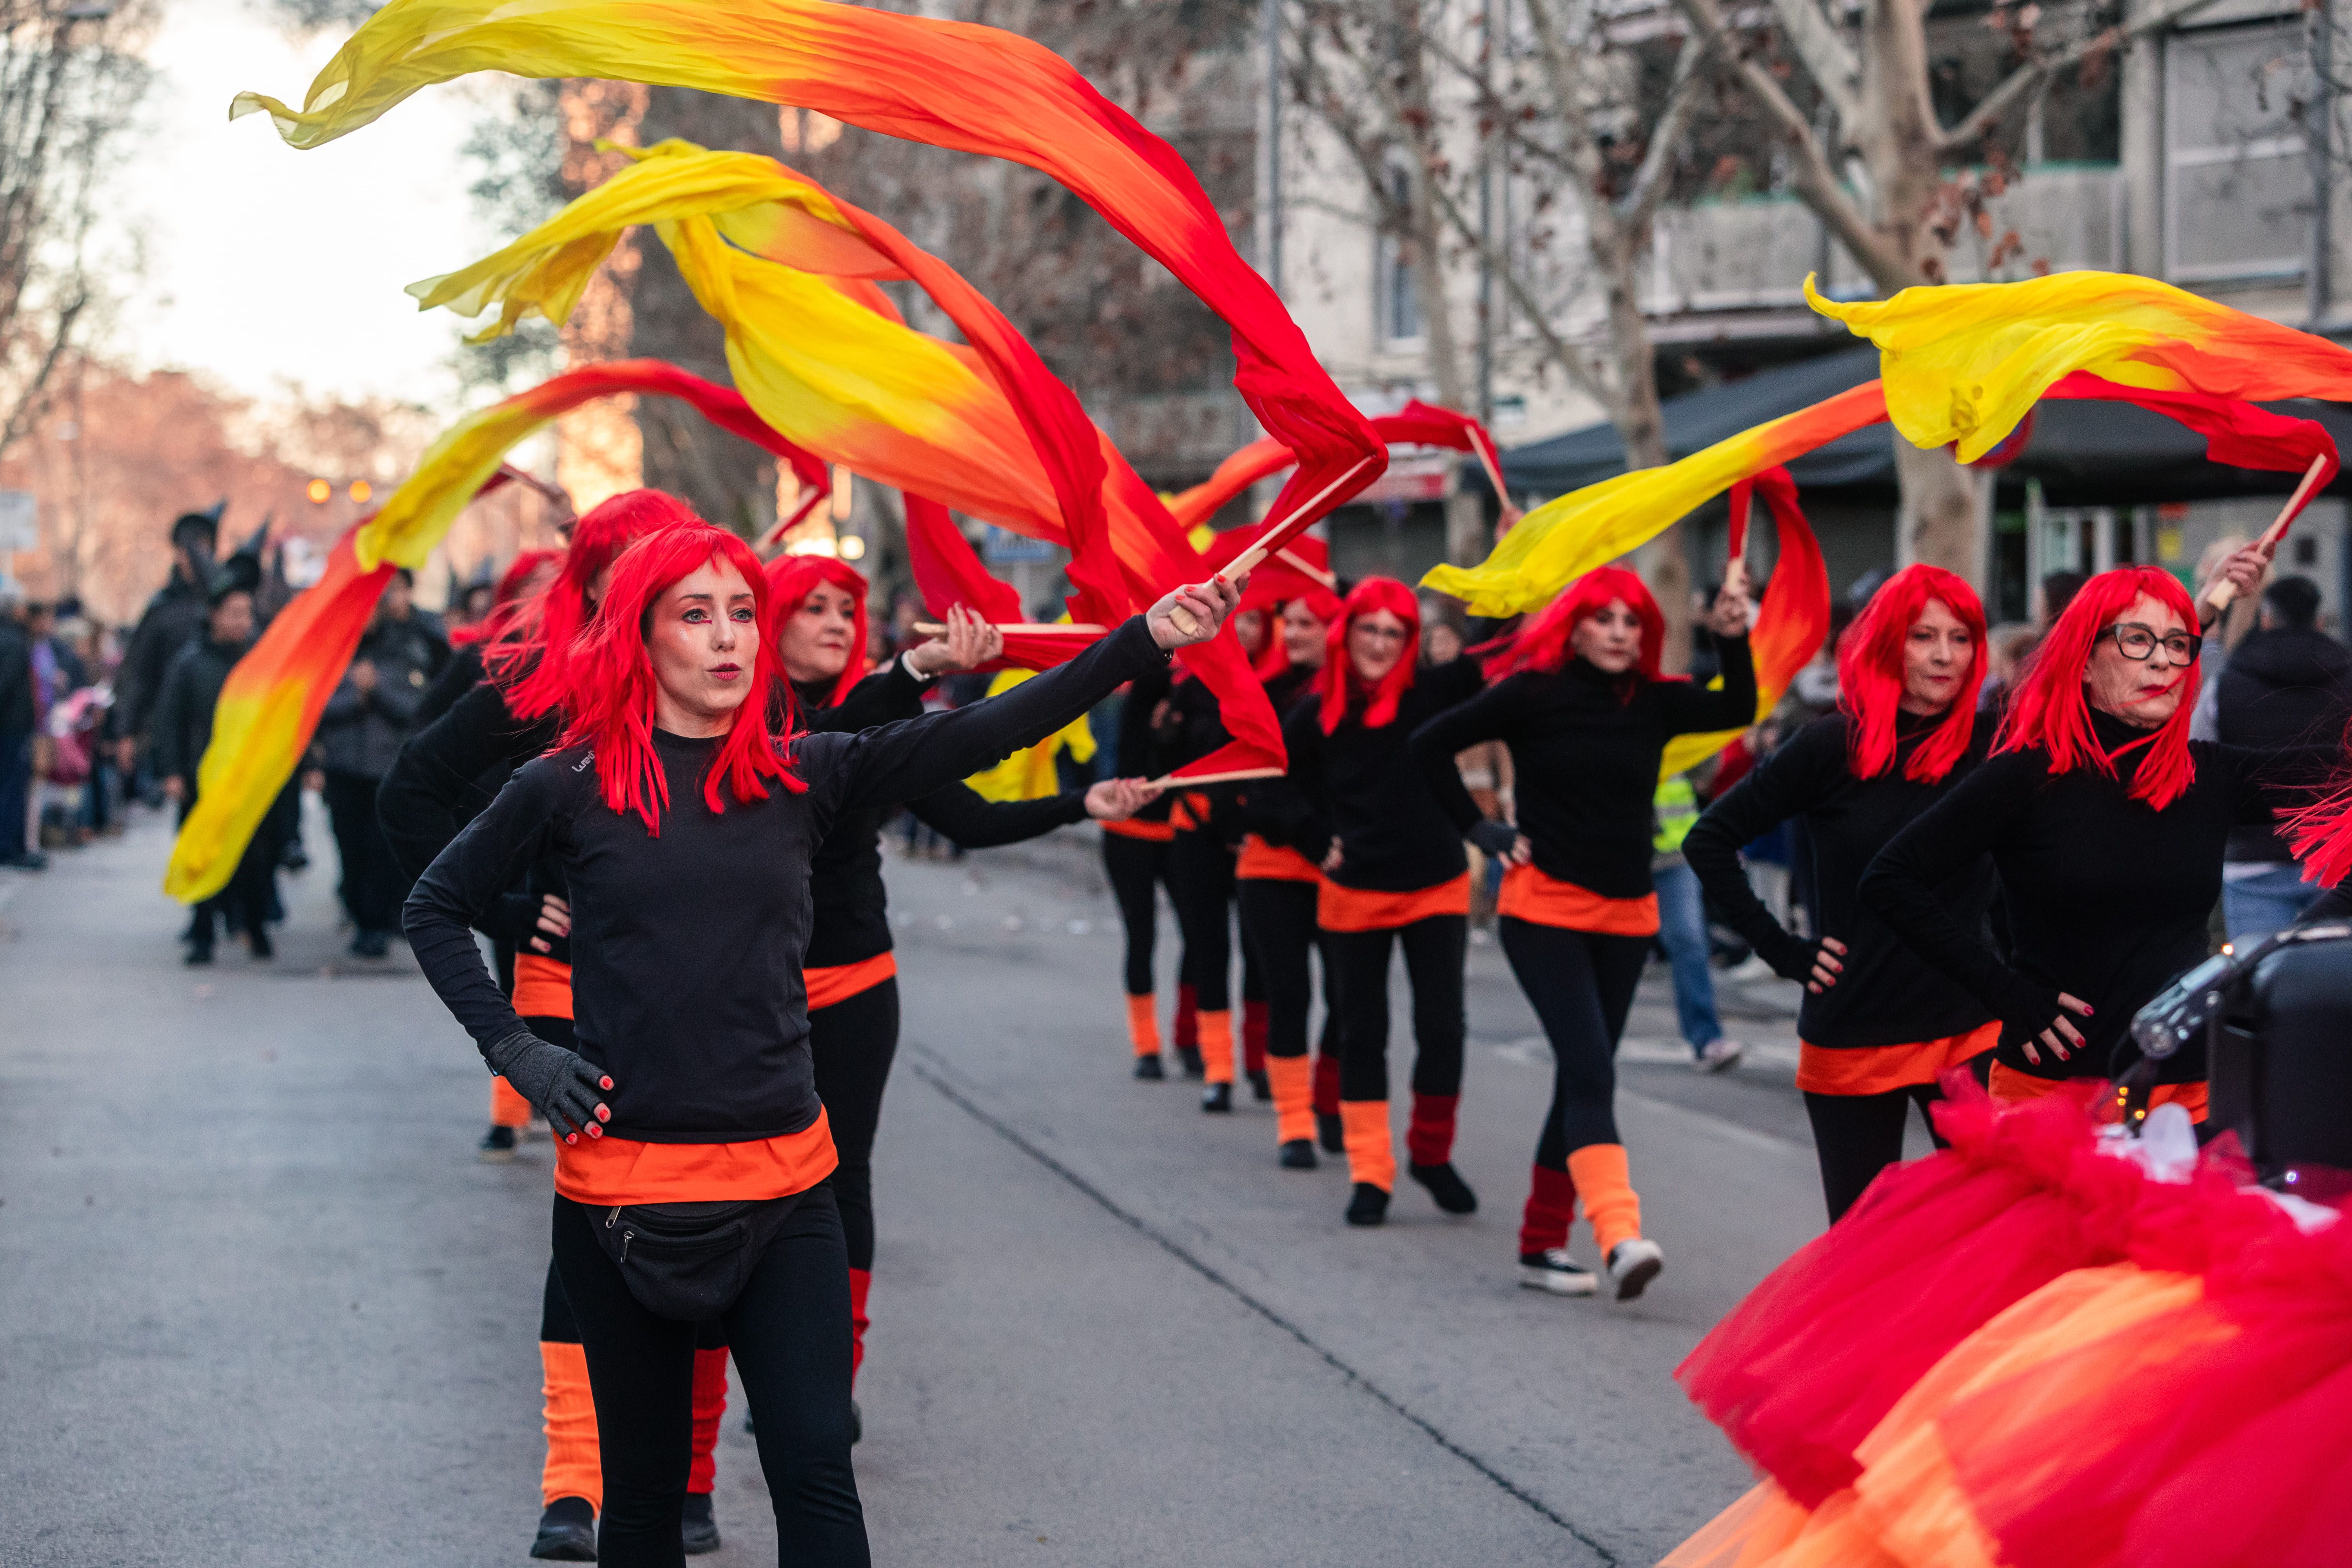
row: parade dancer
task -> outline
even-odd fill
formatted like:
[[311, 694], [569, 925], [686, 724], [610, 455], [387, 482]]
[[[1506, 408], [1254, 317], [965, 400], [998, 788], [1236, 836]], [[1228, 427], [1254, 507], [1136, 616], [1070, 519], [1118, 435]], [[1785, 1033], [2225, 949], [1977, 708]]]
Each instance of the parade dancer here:
[[[1158, 889], [1167, 885], [1169, 855], [1176, 831], [1171, 817], [1175, 797], [1163, 794], [1126, 818], [1103, 823], [1103, 867], [1121, 918], [1123, 939], [1123, 990], [1134, 1076], [1144, 1080], [1164, 1080], [1163, 1043], [1157, 1013], [1155, 963]], [[1171, 691], [1168, 676], [1154, 671], [1129, 684], [1120, 710], [1114, 762], [1118, 776], [1153, 778], [1170, 771], [1156, 716]], [[1200, 1058], [1195, 1045], [1186, 1067], [1198, 1077]]]
[[[603, 1561], [621, 1568], [676, 1560], [690, 1438], [694, 1321], [720, 1320], [750, 1400], [777, 1520], [780, 1559], [804, 1563], [865, 1563], [868, 1557], [850, 1457], [851, 1307], [829, 1132], [814, 1088], [800, 963], [810, 931], [807, 876], [815, 847], [841, 812], [924, 795], [1043, 738], [1180, 645], [1214, 632], [1236, 596], [1220, 583], [1172, 593], [1066, 665], [987, 702], [856, 734], [782, 735], [790, 710], [772, 647], [761, 637], [765, 577], [746, 544], [725, 531], [696, 524], [667, 530], [625, 556], [573, 663], [564, 748], [526, 765], [422, 878], [408, 908], [411, 944], [430, 981], [486, 1055], [561, 1132], [552, 1239], [566, 1298], [581, 1328], [603, 1436]], [[578, 1053], [528, 1031], [484, 970], [468, 927], [508, 888], [511, 868], [547, 852], [561, 862], [570, 892]], [[1181, 605], [1197, 632], [1181, 632], [1171, 611]]]
[[[1664, 620], [1646, 586], [1631, 572], [1604, 566], [1581, 577], [1486, 662], [1494, 684], [1474, 700], [1422, 727], [1412, 742], [1423, 777], [1456, 831], [1507, 863], [1496, 910], [1502, 946], [1556, 1053], [1554, 1093], [1538, 1145], [1519, 1246], [1521, 1283], [1565, 1295], [1591, 1294], [1598, 1281], [1566, 1251], [1567, 1234], [1580, 1197], [1618, 1300], [1637, 1298], [1663, 1268], [1662, 1248], [1642, 1234], [1640, 1206], [1613, 1113], [1615, 1052], [1660, 919], [1651, 877], [1654, 798], [1666, 742], [1677, 734], [1743, 728], [1756, 720], [1756, 688], [1748, 641], [1748, 601], [1735, 590], [1717, 595], [1709, 618], [1723, 671], [1718, 690], [1661, 676]], [[1453, 760], [1461, 751], [1494, 739], [1509, 745], [1517, 781], [1517, 828], [1482, 817]]]
[[[1984, 760], [1991, 724], [1975, 714], [1986, 667], [1986, 625], [1978, 596], [1960, 577], [1935, 566], [1913, 564], [1881, 586], [1838, 647], [1840, 710], [1805, 726], [1710, 806], [1685, 841], [1684, 852], [1715, 909], [1783, 979], [1803, 983], [1797, 1084], [1806, 1099], [1830, 1219], [1840, 1218], [1884, 1168], [1899, 1160], [1911, 1105], [1927, 1123], [1940, 1073], [1991, 1049], [2000, 1030], [1982, 1004], [1913, 952], [1859, 900], [1860, 879], [1876, 852]], [[1792, 818], [1807, 824], [1819, 930], [1802, 940], [1782, 928], [1757, 897], [1739, 861], [1739, 849]], [[1994, 889], [1991, 863], [1979, 858], [1937, 889], [1954, 922], [1971, 931], [1981, 925]]]
[[1386, 1051], [1389, 1029], [1388, 977], [1392, 948], [1402, 948], [1412, 991], [1415, 1050], [1407, 1172], [1447, 1214], [1475, 1213], [1476, 1195], [1451, 1165], [1465, 1033], [1463, 993], [1469, 892], [1466, 856], [1414, 760], [1410, 742], [1416, 726], [1477, 690], [1482, 674], [1474, 661], [1417, 668], [1420, 615], [1412, 589], [1393, 579], [1374, 576], [1356, 585], [1330, 626], [1316, 700], [1298, 704], [1284, 728], [1291, 774], [1318, 826], [1295, 837], [1325, 873], [1318, 889], [1318, 920], [1337, 973], [1341, 1052], [1340, 1116], [1353, 1188], [1345, 1219], [1357, 1226], [1384, 1223], [1395, 1173]]
[[[2197, 612], [2179, 582], [2161, 568], [2134, 565], [2094, 576], [2068, 605], [2023, 672], [1991, 757], [1892, 840], [1872, 863], [1860, 886], [1864, 905], [2000, 1022], [1990, 1086], [1995, 1097], [2011, 1100], [2047, 1093], [2070, 1080], [2117, 1078], [2141, 1059], [2127, 1033], [2132, 1013], [2208, 952], [2207, 919], [2220, 898], [2221, 858], [2232, 826], [2267, 822], [2294, 779], [2295, 753], [2256, 753], [2188, 738], [2200, 675]], [[2011, 941], [2006, 961], [1949, 908], [1943, 891], [1990, 855], [1999, 873]], [[2207, 1098], [2201, 1040], [2160, 1064], [2148, 1104], [2178, 1100], [2201, 1121]], [[2221, 569], [2246, 595], [2257, 585], [2263, 561], [2252, 548], [2227, 559]]]

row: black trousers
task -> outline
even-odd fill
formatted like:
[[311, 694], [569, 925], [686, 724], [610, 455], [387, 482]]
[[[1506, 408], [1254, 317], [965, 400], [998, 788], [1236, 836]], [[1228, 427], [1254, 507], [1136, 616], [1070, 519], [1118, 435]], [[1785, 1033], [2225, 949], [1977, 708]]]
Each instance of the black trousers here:
[[1306, 1055], [1312, 998], [1311, 952], [1321, 951], [1327, 1014], [1323, 1047], [1328, 1053], [1337, 1050], [1336, 968], [1326, 936], [1317, 924], [1317, 884], [1300, 881], [1247, 879], [1236, 882], [1236, 900], [1246, 951], [1253, 951], [1267, 1011], [1267, 1055], [1290, 1058]]
[[1939, 1087], [1930, 1082], [1868, 1095], [1840, 1096], [1806, 1091], [1803, 1098], [1813, 1131], [1825, 1200], [1832, 1224], [1840, 1219], [1884, 1169], [1901, 1161], [1906, 1120], [1914, 1104], [1938, 1148], [1948, 1146], [1937, 1131], [1928, 1108], [1942, 1098]]
[[1184, 944], [1179, 982], [1193, 986], [1196, 1006], [1204, 1012], [1230, 1009], [1235, 854], [1208, 831], [1179, 830], [1169, 851], [1167, 880]]
[[[720, 1320], [746, 1394], [777, 1521], [779, 1562], [799, 1568], [865, 1568], [870, 1560], [851, 1458], [851, 1301], [839, 1215], [829, 1184], [807, 1192], [759, 1261], [743, 1292]], [[589, 1210], [558, 1194], [553, 1201], [552, 1243], [556, 1265], [583, 1345], [599, 1423], [604, 1493], [598, 1558], [607, 1568], [682, 1568], [681, 1516], [690, 1464], [693, 1368], [698, 1325], [658, 1318], [638, 1303], [593, 1234]]]
[[809, 1013], [815, 1084], [825, 1110], [839, 1163], [830, 1181], [840, 1213], [849, 1268], [871, 1271], [876, 1246], [872, 1195], [871, 1157], [884, 1092], [895, 1056], [900, 1024], [900, 999], [895, 976], [840, 1002]]
[[1570, 931], [1503, 916], [1497, 921], [1501, 942], [1514, 973], [1538, 1017], [1556, 1057], [1553, 1097], [1538, 1145], [1536, 1163], [1549, 1169], [1565, 1170], [1568, 1153], [1589, 1145], [1622, 1143], [1613, 1118], [1614, 1058], [1653, 939]]
[[341, 866], [339, 891], [347, 914], [360, 931], [393, 934], [400, 930], [402, 907], [410, 889], [377, 819], [374, 798], [379, 780], [369, 775], [330, 771], [325, 773], [323, 794], [331, 816]]
[[1124, 984], [1128, 995], [1150, 995], [1155, 989], [1153, 956], [1156, 943], [1156, 887], [1165, 883], [1171, 844], [1108, 832], [1102, 837], [1105, 869], [1120, 913], [1125, 933]]
[[1386, 1051], [1389, 1032], [1388, 980], [1391, 948], [1401, 946], [1412, 991], [1416, 1056], [1411, 1087], [1417, 1095], [1457, 1096], [1463, 1074], [1465, 1029], [1464, 984], [1468, 920], [1463, 915], [1439, 915], [1391, 930], [1326, 932], [1326, 953], [1337, 974], [1341, 1050], [1340, 1095], [1347, 1101], [1385, 1100], [1390, 1097]]
[[[282, 847], [272, 816], [265, 816], [249, 840], [228, 883], [219, 892], [195, 906], [193, 930], [205, 945], [212, 943], [216, 919], [226, 920], [231, 928], [249, 934], [263, 931], [267, 922], [277, 917], [274, 879]], [[196, 804], [193, 790], [180, 801], [176, 820], [183, 826]]]

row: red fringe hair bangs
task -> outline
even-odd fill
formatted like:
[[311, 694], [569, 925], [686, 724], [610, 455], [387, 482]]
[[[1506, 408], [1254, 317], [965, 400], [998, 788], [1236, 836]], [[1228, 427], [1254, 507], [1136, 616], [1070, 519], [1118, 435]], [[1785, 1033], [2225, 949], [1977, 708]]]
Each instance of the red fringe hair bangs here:
[[774, 779], [791, 793], [803, 793], [808, 785], [790, 772], [783, 753], [793, 718], [791, 687], [781, 677], [768, 626], [767, 579], [751, 546], [731, 533], [698, 521], [646, 535], [621, 554], [597, 614], [572, 647], [564, 667], [571, 685], [562, 702], [571, 720], [561, 746], [589, 745], [593, 749], [603, 799], [616, 813], [635, 811], [657, 838], [668, 788], [653, 744], [656, 677], [645, 640], [648, 620], [664, 593], [706, 563], [733, 566], [754, 595], [756, 647], [750, 690], [702, 780], [705, 801], [713, 812], [723, 812], [722, 782], [740, 804], [769, 796], [764, 780]]
[[1665, 631], [1664, 616], [1652, 593], [1637, 574], [1622, 567], [1603, 566], [1593, 569], [1571, 584], [1549, 607], [1529, 620], [1496, 651], [1486, 655], [1485, 671], [1490, 682], [1526, 668], [1551, 672], [1561, 669], [1573, 656], [1570, 636], [1579, 623], [1606, 608], [1611, 602], [1622, 600], [1642, 623], [1643, 642], [1636, 669], [1641, 680], [1659, 681]]
[[658, 490], [638, 489], [611, 497], [578, 519], [572, 529], [562, 572], [546, 591], [518, 605], [516, 622], [491, 632], [484, 660], [488, 676], [504, 689], [509, 711], [518, 719], [531, 720], [561, 708], [572, 686], [568, 667], [581, 635], [595, 614], [587, 595], [594, 581], [635, 541], [660, 528], [687, 524], [705, 526], [686, 503]]
[[[2117, 777], [2114, 761], [2095, 738], [2084, 686], [2088, 663], [2101, 636], [2144, 594], [2173, 609], [2187, 630], [2196, 631], [2199, 615], [2188, 593], [2170, 574], [2154, 566], [2132, 564], [2094, 575], [2076, 595], [2032, 658], [2020, 680], [1995, 749], [2003, 752], [2039, 746], [2047, 752], [2053, 774], [2092, 765], [2111, 778]], [[2195, 776], [2187, 736], [2200, 682], [2201, 669], [2192, 663], [2183, 678], [2180, 703], [2170, 720], [2157, 731], [2127, 795], [2161, 811], [2183, 795]]]
[[[1361, 721], [1366, 728], [1380, 728], [1392, 721], [1403, 693], [1413, 685], [1421, 639], [1420, 606], [1410, 586], [1396, 579], [1378, 576], [1363, 579], [1347, 596], [1327, 631], [1327, 659], [1318, 676], [1321, 728], [1327, 735], [1334, 733], [1355, 699], [1363, 700]], [[1358, 618], [1383, 610], [1404, 621], [1409, 632], [1401, 658], [1376, 688], [1366, 691], [1346, 647], [1348, 634]]]
[[824, 704], [829, 707], [840, 703], [866, 672], [868, 645], [868, 581], [854, 568], [835, 557], [810, 554], [779, 556], [765, 566], [771, 622], [765, 624], [780, 661], [785, 627], [819, 584], [828, 584], [848, 593], [853, 602], [853, 626], [850, 657]]
[[1848, 769], [1855, 778], [1867, 779], [1888, 773], [1895, 760], [1896, 719], [1905, 692], [1906, 650], [1909, 630], [1931, 601], [1941, 602], [1971, 633], [1975, 647], [1962, 684], [1942, 722], [1915, 750], [1903, 769], [1906, 779], [1931, 783], [1943, 779], [1965, 752], [1971, 739], [1979, 689], [1988, 668], [1987, 625], [1979, 598], [1965, 580], [1944, 569], [1920, 563], [1899, 571], [1880, 588], [1841, 640], [1837, 655], [1841, 708], [1851, 720]]
[[1328, 589], [1318, 588], [1276, 603], [1267, 607], [1269, 635], [1253, 669], [1263, 683], [1283, 674], [1291, 665], [1281, 632], [1281, 617], [1292, 603], [1301, 603], [1325, 626], [1327, 637], [1329, 624], [1342, 613], [1342, 600]]

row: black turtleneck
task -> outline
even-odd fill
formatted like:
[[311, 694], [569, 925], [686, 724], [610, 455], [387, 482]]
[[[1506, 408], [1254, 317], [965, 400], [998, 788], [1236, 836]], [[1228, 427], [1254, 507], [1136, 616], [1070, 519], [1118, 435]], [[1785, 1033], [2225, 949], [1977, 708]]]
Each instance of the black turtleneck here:
[[1720, 689], [1677, 679], [1651, 681], [1606, 674], [1578, 657], [1555, 672], [1520, 670], [1420, 729], [1412, 743], [1428, 790], [1443, 806], [1456, 834], [1466, 834], [1482, 817], [1460, 776], [1454, 757], [1480, 742], [1502, 740], [1513, 753], [1517, 828], [1532, 842], [1534, 865], [1546, 875], [1612, 900], [1641, 898], [1653, 892], [1654, 804], [1664, 747], [1675, 735], [1746, 728], [1755, 722], [1756, 691], [1748, 638], [1717, 637], [1723, 672]]
[[[1983, 762], [1992, 724], [1988, 718], [1976, 722], [1969, 746], [1942, 780], [1927, 784], [1903, 777], [1904, 765], [1945, 717], [1896, 714], [1894, 764], [1876, 778], [1857, 779], [1848, 767], [1852, 721], [1833, 713], [1806, 725], [1711, 805], [1687, 837], [1682, 850], [1715, 908], [1784, 979], [1809, 980], [1818, 944], [1790, 935], [1758, 900], [1739, 862], [1739, 849], [1786, 820], [1801, 816], [1808, 826], [1821, 932], [1847, 946], [1837, 984], [1803, 997], [1797, 1033], [1809, 1045], [1832, 1048], [1872, 1047], [1947, 1038], [1978, 1028], [1991, 1017], [1990, 1010], [1943, 972], [1924, 963], [1858, 897], [1862, 877], [1879, 849]], [[1937, 888], [1937, 896], [1953, 924], [1972, 932], [1980, 931], [1995, 884], [1991, 861], [1981, 855]]]
[[[1923, 958], [1957, 982], [2003, 1023], [1999, 1059], [2012, 1069], [2043, 1078], [2108, 1078], [2139, 1059], [2127, 1031], [2133, 1014], [2175, 976], [2209, 956], [2208, 919], [2221, 893], [2223, 850], [2232, 826], [2269, 821], [2273, 793], [2317, 758], [2313, 752], [2259, 752], [2191, 741], [2194, 783], [2161, 813], [2126, 794], [2147, 753], [2148, 733], [2093, 708], [2095, 741], [2116, 759], [2114, 778], [2089, 764], [2053, 776], [2040, 747], [1991, 756], [1895, 837], [1874, 860], [1861, 881], [1862, 900]], [[2012, 963], [2002, 963], [1977, 927], [1957, 919], [1941, 891], [1988, 853], [1998, 870], [2012, 944]], [[2058, 1017], [2060, 991], [2092, 1004], [2089, 1018], [2068, 1015], [2087, 1046], [2062, 1063], [2042, 1045], [2041, 1065], [2028, 1064], [2021, 1047]], [[2201, 1041], [2162, 1064], [2162, 1082], [2201, 1081], [2207, 1068]]]
[[1380, 891], [1409, 891], [1442, 885], [1465, 873], [1467, 864], [1459, 835], [1449, 824], [1413, 756], [1415, 729], [1478, 691], [1483, 674], [1475, 659], [1460, 658], [1446, 665], [1420, 668], [1390, 723], [1368, 729], [1357, 703], [1328, 736], [1321, 727], [1319, 700], [1296, 702], [1284, 726], [1293, 783], [1308, 815], [1297, 827], [1276, 838], [1319, 864], [1335, 837], [1342, 849], [1342, 865], [1330, 879], [1346, 888]]

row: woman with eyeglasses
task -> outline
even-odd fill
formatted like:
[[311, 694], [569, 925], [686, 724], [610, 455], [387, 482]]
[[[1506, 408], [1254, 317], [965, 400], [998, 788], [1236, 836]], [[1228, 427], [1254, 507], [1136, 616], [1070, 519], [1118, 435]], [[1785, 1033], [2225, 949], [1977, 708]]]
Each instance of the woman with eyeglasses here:
[[[2188, 738], [2200, 679], [2198, 609], [2176, 578], [2155, 566], [2133, 565], [2095, 575], [2075, 596], [2023, 671], [1991, 757], [1890, 842], [1863, 876], [1862, 900], [1920, 955], [1974, 995], [2001, 1024], [1990, 1087], [1998, 1099], [2036, 1098], [2073, 1080], [2116, 1079], [2141, 1059], [2127, 1030], [2133, 1015], [2172, 978], [2209, 955], [2208, 919], [2220, 896], [2222, 851], [2233, 826], [2268, 822], [2299, 772], [2319, 770], [2336, 749], [2261, 753]], [[1956, 920], [1937, 890], [1988, 854], [1999, 873], [2012, 946], [2005, 961], [1978, 930]], [[2204, 1118], [2206, 1064], [2201, 1041], [2159, 1064], [2149, 1104], [2179, 1101], [2200, 1121]], [[2229, 557], [2221, 571], [2243, 595], [2258, 586], [2263, 558], [2252, 548]]]

